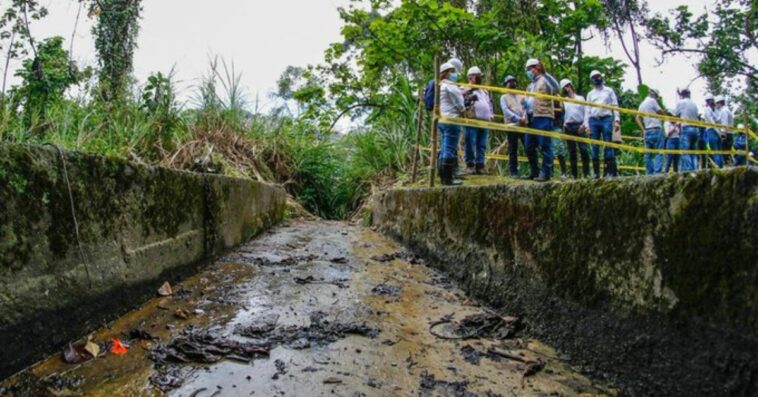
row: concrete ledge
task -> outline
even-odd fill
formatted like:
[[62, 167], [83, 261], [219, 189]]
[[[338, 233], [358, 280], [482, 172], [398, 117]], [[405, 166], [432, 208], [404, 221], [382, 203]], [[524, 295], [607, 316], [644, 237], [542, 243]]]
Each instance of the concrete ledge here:
[[375, 197], [371, 222], [381, 230], [421, 253], [436, 259], [441, 268], [461, 281], [472, 294], [513, 314], [525, 317], [531, 333], [547, 340], [587, 372], [620, 385], [623, 395], [716, 396], [750, 396], [758, 394], [758, 209], [758, 171], [742, 168], [731, 171], [609, 181], [583, 181], [537, 185], [392, 190]]
[[[0, 146], [0, 332], [0, 377], [6, 376], [75, 338], [82, 336], [105, 321], [120, 316], [153, 295], [163, 281], [177, 278], [193, 270], [198, 265], [277, 223], [284, 216], [286, 195], [281, 189], [249, 180], [191, 173], [139, 165], [122, 160], [69, 152], [59, 152], [51, 146], [39, 147], [4, 144]], [[63, 171], [64, 161], [68, 176], [68, 184]], [[73, 218], [69, 187], [73, 198]]]

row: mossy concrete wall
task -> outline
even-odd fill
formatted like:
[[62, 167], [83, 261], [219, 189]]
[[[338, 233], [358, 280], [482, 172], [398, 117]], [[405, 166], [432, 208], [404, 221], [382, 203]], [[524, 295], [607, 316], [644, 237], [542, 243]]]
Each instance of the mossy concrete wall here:
[[476, 296], [526, 320], [530, 333], [554, 344], [567, 357], [593, 375], [615, 382], [625, 395], [686, 396], [758, 396], [758, 171], [741, 168], [732, 171], [683, 175], [532, 185], [390, 190], [374, 198], [372, 220], [376, 227], [421, 253], [436, 259], [438, 265], [465, 285]]
[[7, 375], [100, 325], [105, 321], [124, 313], [154, 294], [160, 284], [189, 272], [198, 265], [275, 224], [284, 217], [286, 195], [281, 189], [249, 180], [199, 174], [139, 165], [122, 160], [69, 152], [59, 152], [51, 146], [38, 147], [0, 144], [0, 320], [0, 377]]

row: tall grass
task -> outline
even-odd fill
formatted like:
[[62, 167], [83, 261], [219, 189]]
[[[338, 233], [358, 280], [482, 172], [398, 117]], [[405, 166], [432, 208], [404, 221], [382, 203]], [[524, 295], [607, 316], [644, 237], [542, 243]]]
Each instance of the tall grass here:
[[401, 80], [387, 96], [387, 106], [366, 116], [364, 125], [351, 133], [343, 135], [324, 130], [317, 123], [280, 114], [250, 113], [247, 98], [241, 83], [241, 77], [232, 64], [213, 57], [206, 73], [196, 87], [188, 108], [178, 103], [173, 73], [152, 75], [132, 98], [114, 106], [92, 99], [61, 100], [48, 109], [45, 120], [40, 120], [31, 128], [24, 127], [20, 113], [7, 108], [0, 124], [0, 140], [36, 144], [50, 142], [68, 149], [121, 157], [144, 163], [207, 172], [218, 172], [280, 184], [307, 209], [319, 216], [330, 219], [347, 218], [359, 206], [374, 187], [388, 184], [406, 169], [410, 159], [417, 107], [413, 90], [407, 81]]

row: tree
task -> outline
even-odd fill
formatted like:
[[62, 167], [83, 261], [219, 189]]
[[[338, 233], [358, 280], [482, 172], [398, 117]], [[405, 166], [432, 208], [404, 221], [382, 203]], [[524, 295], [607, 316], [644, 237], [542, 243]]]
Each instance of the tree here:
[[[79, 70], [70, 60], [68, 52], [63, 49], [63, 37], [53, 37], [40, 43], [37, 49], [37, 55], [32, 59], [25, 59], [21, 68], [16, 72], [16, 76], [22, 79], [21, 86], [14, 88], [13, 94], [15, 108], [23, 107], [23, 120], [26, 127], [31, 129], [44, 123], [47, 109], [53, 104], [62, 100], [67, 89], [71, 86], [76, 84], [86, 77], [86, 73]], [[39, 73], [42, 69], [45, 73]]]
[[109, 103], [123, 99], [128, 87], [130, 74], [133, 68], [133, 60], [134, 52], [137, 46], [137, 38], [139, 30], [139, 20], [142, 9], [140, 0], [92, 0], [90, 8], [90, 15], [97, 17], [97, 22], [93, 29], [93, 34], [95, 38], [95, 48], [97, 53], [99, 65], [100, 94], [102, 99]]
[[758, 42], [756, 38], [758, 30], [758, 3], [753, 0], [721, 0], [710, 10], [696, 17], [687, 6], [681, 6], [672, 11], [672, 17], [656, 15], [648, 19], [646, 23], [649, 35], [654, 45], [661, 50], [661, 62], [671, 55], [682, 55], [696, 58], [700, 76], [707, 78], [712, 91], [716, 93], [741, 92], [736, 98], [750, 115], [758, 114], [758, 65], [754, 62], [758, 54]]
[[[10, 5], [5, 11], [0, 18], [0, 51], [5, 51], [5, 63], [2, 82], [2, 89], [0, 93], [0, 111], [5, 111], [7, 81], [10, 65], [12, 60], [29, 54], [29, 49], [31, 49], [35, 57], [38, 55], [34, 40], [31, 34], [30, 27], [31, 21], [43, 19], [47, 14], [47, 9], [34, 0], [12, 0]], [[38, 69], [37, 73], [44, 73], [43, 69]]]
[[[604, 32], [607, 42], [611, 33], [617, 37], [627, 58], [635, 70], [638, 86], [643, 85], [641, 69], [641, 56], [639, 44], [642, 38], [638, 31], [644, 23], [648, 13], [645, 1], [631, 0], [602, 0], [609, 23], [606, 29], [602, 30]], [[627, 41], [627, 34], [629, 34], [629, 38]]]

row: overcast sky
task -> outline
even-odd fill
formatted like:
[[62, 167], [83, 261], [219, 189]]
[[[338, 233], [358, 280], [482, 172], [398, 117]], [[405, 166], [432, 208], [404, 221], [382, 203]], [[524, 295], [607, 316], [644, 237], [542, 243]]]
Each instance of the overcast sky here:
[[[167, 72], [175, 65], [182, 97], [188, 97], [198, 78], [207, 70], [209, 55], [216, 54], [234, 62], [236, 69], [243, 73], [243, 83], [251, 100], [259, 93], [262, 100], [268, 100], [267, 94], [273, 90], [277, 79], [287, 65], [304, 66], [322, 61], [324, 51], [330, 43], [341, 40], [339, 32], [341, 26], [336, 7], [348, 5], [347, 0], [143, 0], [144, 9], [135, 61], [135, 75], [141, 82], [153, 71]], [[657, 67], [655, 60], [658, 53], [652, 46], [642, 43], [643, 61], [643, 78], [648, 84], [661, 90], [667, 104], [675, 104], [675, 91], [678, 86], [688, 84], [696, 75], [693, 61], [683, 57], [669, 60], [663, 67]], [[36, 38], [63, 35], [68, 42], [74, 28], [78, 6], [76, 0], [40, 0], [50, 11], [50, 15], [43, 21], [31, 27]], [[83, 16], [79, 24], [74, 45], [74, 58], [80, 63], [95, 64], [93, 41], [90, 34], [91, 21]], [[665, 12], [681, 4], [688, 4], [695, 13], [717, 0], [658, 0], [649, 2], [653, 11]], [[612, 55], [621, 60], [626, 60], [621, 48], [615, 42], [608, 50], [599, 38], [587, 45], [587, 52], [593, 55]], [[706, 83], [701, 79], [691, 85], [696, 100], [702, 97]], [[627, 87], [632, 89], [637, 85], [632, 69], [628, 72]], [[1, 5], [9, 0], [0, 0]]]

